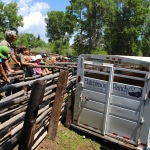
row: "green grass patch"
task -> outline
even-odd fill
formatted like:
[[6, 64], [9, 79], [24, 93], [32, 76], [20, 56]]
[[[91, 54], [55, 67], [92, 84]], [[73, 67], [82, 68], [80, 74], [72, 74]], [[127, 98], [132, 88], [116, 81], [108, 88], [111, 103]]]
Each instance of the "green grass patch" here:
[[57, 139], [55, 140], [59, 140], [56, 142], [60, 145], [63, 145], [60, 148], [60, 150], [80, 150], [84, 149], [89, 150], [95, 149], [96, 150], [100, 150], [100, 144], [95, 142], [96, 141], [92, 141], [92, 140], [87, 138], [84, 136], [82, 136], [70, 130], [62, 130], [58, 132], [57, 135]]

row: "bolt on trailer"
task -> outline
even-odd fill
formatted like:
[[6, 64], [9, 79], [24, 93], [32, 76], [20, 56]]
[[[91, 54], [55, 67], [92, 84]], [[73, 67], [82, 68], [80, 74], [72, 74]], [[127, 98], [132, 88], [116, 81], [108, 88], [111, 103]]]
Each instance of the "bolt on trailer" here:
[[113, 55], [97, 55], [81, 54], [78, 59], [77, 75], [76, 88], [72, 126], [83, 131], [88, 132], [92, 134], [115, 143], [122, 145], [129, 148], [134, 149], [142, 150], [150, 148], [150, 94], [150, 58], [148, 57], [125, 56]]

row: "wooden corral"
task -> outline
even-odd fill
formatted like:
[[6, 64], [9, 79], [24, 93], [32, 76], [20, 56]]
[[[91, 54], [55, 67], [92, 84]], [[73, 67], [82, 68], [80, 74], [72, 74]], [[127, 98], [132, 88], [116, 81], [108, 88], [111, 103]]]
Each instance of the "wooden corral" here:
[[[48, 128], [52, 112], [54, 100], [55, 98], [57, 88], [59, 88], [57, 84], [58, 78], [61, 71], [67, 70], [69, 71], [69, 75], [66, 88], [66, 91], [63, 92], [64, 96], [64, 99], [61, 108], [61, 114], [59, 118], [59, 122], [65, 119], [66, 115], [67, 105], [68, 101], [67, 100], [69, 95], [75, 90], [75, 86], [76, 76], [73, 76], [70, 67], [67, 66], [72, 65], [74, 65], [75, 68], [76, 64], [63, 64], [65, 63], [57, 65], [56, 64], [52, 66], [47, 66], [52, 72], [52, 74], [42, 77], [43, 76], [27, 77], [29, 78], [24, 77], [24, 72], [19, 70], [14, 74], [8, 74], [9, 78], [12, 79], [17, 80], [17, 83], [12, 84], [8, 85], [3, 85], [4, 83], [1, 85], [0, 89], [0, 93], [4, 93], [9, 90], [14, 91], [11, 95], [6, 97], [2, 97], [0, 101], [0, 150], [12, 150], [15, 146], [19, 144], [20, 137], [23, 126], [26, 113], [29, 99], [32, 92], [32, 85], [35, 81], [39, 80], [44, 82], [46, 85], [42, 102], [40, 103], [38, 113], [37, 112], [36, 125], [35, 134], [33, 140], [33, 145], [31, 149], [36, 149], [48, 133]], [[42, 67], [47, 67], [45, 66], [39, 66]]]

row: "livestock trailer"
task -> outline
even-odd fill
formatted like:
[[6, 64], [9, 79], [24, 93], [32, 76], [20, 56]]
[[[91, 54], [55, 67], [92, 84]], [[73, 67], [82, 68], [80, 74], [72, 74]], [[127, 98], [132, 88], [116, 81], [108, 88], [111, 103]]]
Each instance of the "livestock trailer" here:
[[127, 56], [113, 55], [95, 55], [83, 54], [78, 57], [77, 76], [75, 98], [74, 104], [73, 121], [72, 126], [83, 131], [87, 132], [100, 137], [104, 139], [124, 146], [129, 148], [134, 149], [142, 150], [150, 148], [150, 58], [148, 57]]

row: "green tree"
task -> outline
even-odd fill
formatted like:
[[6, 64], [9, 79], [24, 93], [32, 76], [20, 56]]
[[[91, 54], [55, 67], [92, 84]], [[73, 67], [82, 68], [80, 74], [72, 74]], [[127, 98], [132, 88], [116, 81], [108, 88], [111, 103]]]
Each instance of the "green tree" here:
[[47, 35], [49, 42], [53, 42], [64, 38], [66, 32], [65, 29], [65, 15], [63, 11], [50, 11], [52, 12], [48, 12], [47, 15], [48, 17], [44, 20], [46, 21], [46, 25]]
[[39, 34], [36, 40], [36, 47], [45, 47], [46, 45], [46, 44], [40, 37], [40, 36]]
[[66, 35], [63, 39], [57, 40], [53, 42], [54, 45], [53, 52], [61, 55], [62, 54], [64, 54], [63, 51], [69, 48], [69, 39]]
[[148, 0], [121, 0], [113, 3], [116, 4], [116, 7], [110, 7], [111, 12], [107, 19], [107, 25], [105, 29], [105, 43], [106, 47], [105, 47], [109, 54], [129, 55], [139, 55], [141, 48], [140, 36], [143, 31], [144, 22], [145, 22], [149, 10], [148, 8], [148, 4], [149, 6]]
[[26, 34], [21, 34], [17, 36], [17, 40], [15, 41], [15, 45], [20, 46], [28, 46], [28, 42]]
[[105, 24], [105, 20], [108, 10], [108, 1], [102, 0], [86, 0], [88, 1], [80, 0], [71, 0], [70, 3], [70, 7], [67, 7], [67, 12], [74, 17], [74, 19], [76, 22], [75, 32], [76, 34], [74, 43], [74, 47], [78, 52], [79, 53], [90, 53], [94, 50], [96, 50], [96, 48], [102, 44], [101, 41], [102, 40], [103, 28]]
[[143, 29], [143, 34], [142, 32], [140, 39], [141, 37], [141, 46], [142, 44], [141, 48], [143, 56], [150, 56], [150, 13], [149, 16], [148, 16]]
[[47, 44], [45, 42], [40, 39], [40, 36], [36, 37], [32, 34], [28, 33], [26, 33], [18, 35], [17, 39], [15, 43], [16, 45], [20, 46], [24, 46], [33, 48], [38, 47], [43, 47]]
[[60, 54], [62, 54], [62, 50], [65, 49], [69, 48], [69, 37], [70, 35], [73, 31], [72, 23], [71, 22], [68, 17], [69, 17], [69, 14], [66, 14], [62, 11], [50, 11], [52, 12], [48, 12], [47, 15], [48, 16], [45, 20], [46, 22], [46, 26], [48, 41], [53, 43], [54, 46], [53, 51], [54, 52]]
[[9, 29], [14, 30], [16, 30], [18, 32], [17, 28], [20, 26], [23, 26], [23, 17], [18, 15], [18, 7], [16, 2], [12, 2], [5, 5], [3, 2], [0, 2], [0, 32], [3, 32], [1, 33], [0, 34], [1, 34], [5, 32], [5, 31]]

